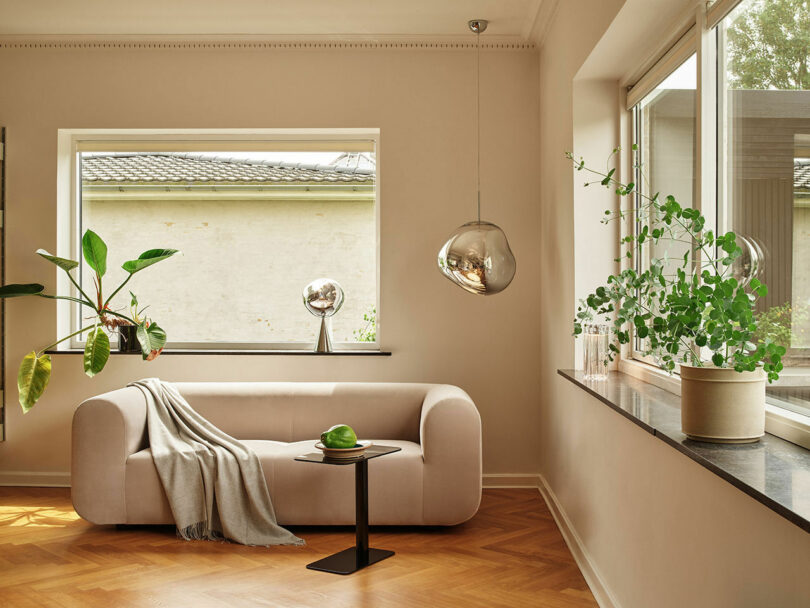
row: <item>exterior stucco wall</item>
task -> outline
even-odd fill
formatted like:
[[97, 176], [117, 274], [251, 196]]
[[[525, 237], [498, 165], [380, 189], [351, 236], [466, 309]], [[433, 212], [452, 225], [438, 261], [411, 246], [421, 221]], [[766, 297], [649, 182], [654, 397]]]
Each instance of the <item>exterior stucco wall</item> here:
[[[315, 278], [326, 277], [339, 281], [345, 292], [344, 306], [332, 319], [333, 341], [356, 341], [353, 332], [367, 325], [362, 316], [376, 304], [376, 228], [373, 201], [320, 201], [172, 199], [153, 198], [120, 200], [94, 198], [83, 203], [83, 227], [94, 230], [109, 244], [107, 285], [116, 285], [127, 276], [120, 265], [149, 248], [176, 248], [183, 254], [139, 273], [113, 301], [114, 309], [129, 308], [130, 288], [138, 297], [141, 304], [150, 306], [146, 313], [165, 329], [171, 342], [312, 342], [316, 340], [320, 322], [302, 306], [302, 288]], [[85, 287], [92, 288], [91, 276], [83, 275]]]

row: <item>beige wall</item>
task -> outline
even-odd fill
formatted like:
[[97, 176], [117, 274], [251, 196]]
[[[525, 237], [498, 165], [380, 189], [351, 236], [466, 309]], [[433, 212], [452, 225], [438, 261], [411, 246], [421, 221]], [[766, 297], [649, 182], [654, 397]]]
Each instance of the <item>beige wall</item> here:
[[0, 49], [0, 124], [7, 126], [7, 281], [55, 283], [55, 270], [32, 253], [38, 246], [53, 250], [56, 243], [56, 161], [58, 128], [113, 128], [380, 127], [379, 180], [381, 207], [381, 347], [394, 352], [392, 357], [164, 356], [149, 365], [134, 357], [113, 357], [102, 375], [90, 380], [82, 374], [79, 356], [55, 356], [52, 382], [44, 398], [24, 418], [16, 401], [16, 364], [29, 349], [47, 344], [55, 336], [55, 307], [49, 300], [8, 302], [7, 441], [0, 445], [0, 481], [43, 481], [68, 471], [70, 418], [80, 400], [148, 375], [171, 380], [291, 380], [424, 381], [457, 384], [469, 392], [481, 411], [484, 433], [484, 470], [488, 473], [535, 473], [539, 467], [538, 429], [540, 320], [537, 313], [540, 267], [538, 56], [533, 50], [482, 50], [482, 218], [503, 226], [519, 263], [516, 279], [506, 292], [487, 298], [467, 294], [441, 276], [436, 267], [436, 252], [450, 233], [475, 214], [475, 55], [473, 50], [388, 49], [292, 50], [234, 49], [109, 49]]
[[[83, 225], [96, 231], [109, 245], [106, 284], [113, 288], [127, 277], [120, 264], [153, 247], [168, 247], [182, 250], [182, 255], [148, 269], [131, 280], [113, 302], [113, 310], [130, 307], [129, 289], [137, 295], [141, 306], [150, 305], [146, 313], [166, 331], [170, 342], [317, 342], [320, 321], [306, 310], [302, 302], [303, 287], [313, 280], [324, 276], [338, 281], [345, 291], [344, 305], [331, 319], [333, 341], [356, 342], [354, 332], [368, 325], [362, 318], [376, 303], [376, 228], [373, 201], [190, 200], [146, 199], [122, 200], [86, 199], [82, 205]], [[93, 282], [90, 273], [83, 274], [85, 291], [92, 294]]]
[[[618, 116], [608, 109], [616, 105], [619, 78], [634, 66], [616, 68], [613, 93], [607, 82], [575, 81], [577, 71], [608, 25], [611, 29], [611, 40], [634, 47], [633, 56], [640, 62], [649, 34], [634, 16], [633, 6], [651, 0], [589, 1], [561, 3], [541, 51], [540, 73], [542, 146], [541, 153], [542, 265], [540, 277], [555, 284], [557, 289], [541, 291], [541, 416], [542, 474], [577, 534], [594, 570], [616, 605], [625, 608], [682, 608], [688, 606], [722, 608], [796, 607], [805, 605], [810, 593], [805, 564], [810, 563], [810, 535], [631, 423], [559, 376], [555, 369], [575, 365], [571, 325], [577, 297], [593, 287], [599, 273], [610, 267], [616, 233], [606, 227], [600, 240], [593, 212], [601, 207], [608, 208], [616, 201], [577, 187], [579, 179], [561, 155], [575, 143], [578, 151], [606, 154], [617, 144]], [[659, 14], [683, 9], [673, 3], [656, 0]], [[603, 56], [628, 56], [626, 49], [602, 47]]]

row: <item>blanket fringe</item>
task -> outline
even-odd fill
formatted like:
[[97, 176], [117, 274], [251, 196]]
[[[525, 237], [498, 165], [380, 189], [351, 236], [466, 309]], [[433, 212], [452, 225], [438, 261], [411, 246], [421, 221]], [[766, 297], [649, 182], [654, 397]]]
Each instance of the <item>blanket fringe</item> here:
[[224, 537], [212, 530], [209, 530], [206, 521], [201, 521], [183, 528], [177, 528], [177, 536], [182, 539], [187, 540], [218, 540], [225, 541]]
[[[177, 537], [187, 541], [196, 540], [208, 540], [231, 543], [243, 544], [247, 546], [259, 546], [268, 548], [275, 545], [264, 544], [260, 545], [248, 543], [238, 543], [238, 541], [234, 541], [227, 538], [217, 531], [208, 529], [206, 521], [201, 521], [181, 529], [179, 526], [176, 530]], [[302, 546], [306, 544], [304, 540], [293, 535], [290, 535], [292, 540], [290, 542], [278, 543], [278, 545], [298, 546]]]

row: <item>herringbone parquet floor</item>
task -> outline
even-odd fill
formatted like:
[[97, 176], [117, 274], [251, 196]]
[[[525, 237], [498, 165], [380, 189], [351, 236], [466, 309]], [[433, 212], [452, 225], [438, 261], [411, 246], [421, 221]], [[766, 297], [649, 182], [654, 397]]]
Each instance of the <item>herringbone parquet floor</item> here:
[[121, 530], [108, 526], [94, 526], [84, 521], [73, 511], [67, 489], [0, 488], [0, 606], [6, 608], [58, 607], [62, 608], [203, 607], [365, 608], [452, 607], [530, 607], [571, 608], [597, 605], [537, 490], [498, 489], [485, 491], [480, 511], [470, 522], [453, 528], [372, 528], [371, 546], [395, 550], [397, 555], [353, 575], [341, 576], [307, 570], [305, 564], [354, 544], [353, 528], [293, 528], [308, 543], [305, 547], [260, 548], [213, 542], [188, 542], [177, 539], [171, 527], [134, 527]]

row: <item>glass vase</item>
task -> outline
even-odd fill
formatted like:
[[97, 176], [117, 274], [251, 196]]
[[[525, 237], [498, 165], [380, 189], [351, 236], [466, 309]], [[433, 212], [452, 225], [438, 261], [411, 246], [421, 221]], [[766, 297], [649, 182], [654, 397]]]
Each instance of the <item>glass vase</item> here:
[[583, 328], [582, 336], [584, 341], [583, 346], [583, 368], [585, 380], [606, 380], [608, 377], [608, 348], [610, 331], [610, 327], [606, 324], [585, 324]]

